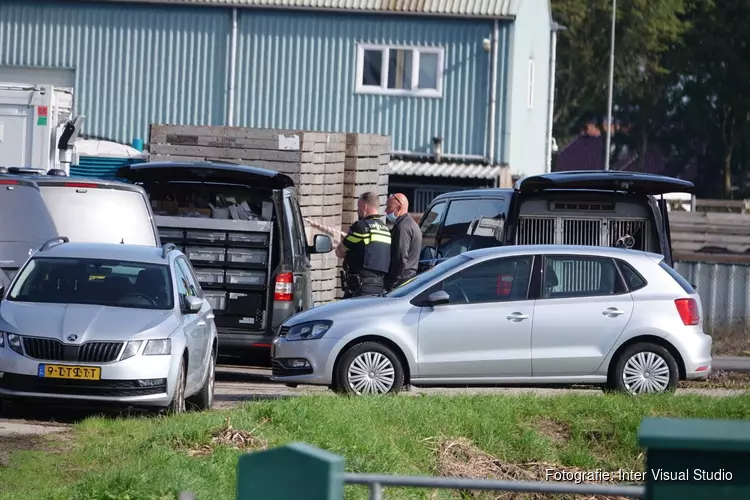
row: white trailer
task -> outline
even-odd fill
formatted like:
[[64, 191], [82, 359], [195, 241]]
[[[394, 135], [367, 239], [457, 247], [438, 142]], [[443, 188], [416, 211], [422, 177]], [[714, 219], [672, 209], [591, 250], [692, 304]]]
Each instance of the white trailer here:
[[47, 85], [7, 83], [0, 82], [0, 167], [30, 169], [45, 173], [53, 169], [64, 171], [69, 176], [70, 164], [75, 153], [73, 144], [84, 121], [84, 116], [72, 119], [73, 103], [73, 95], [70, 90]]

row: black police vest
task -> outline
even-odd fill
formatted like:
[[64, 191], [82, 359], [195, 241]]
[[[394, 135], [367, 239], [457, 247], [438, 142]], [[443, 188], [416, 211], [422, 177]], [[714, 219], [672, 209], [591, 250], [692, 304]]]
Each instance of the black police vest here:
[[378, 219], [374, 218], [363, 219], [367, 229], [366, 237], [357, 245], [356, 250], [348, 255], [351, 259], [349, 263], [351, 269], [354, 273], [365, 270], [377, 273], [387, 274], [390, 268], [391, 247], [391, 236], [390, 231], [387, 226]]

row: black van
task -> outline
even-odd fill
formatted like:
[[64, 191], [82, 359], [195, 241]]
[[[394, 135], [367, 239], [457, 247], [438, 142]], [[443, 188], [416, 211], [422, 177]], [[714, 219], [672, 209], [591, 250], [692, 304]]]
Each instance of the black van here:
[[97, 179], [69, 178], [62, 170], [48, 175], [26, 169], [10, 168], [0, 171], [0, 286], [7, 287], [15, 274], [33, 252], [50, 239], [63, 236], [74, 242], [126, 243], [153, 246], [161, 246], [146, 193], [140, 188], [129, 183]]
[[485, 189], [458, 191], [440, 195], [434, 199], [420, 220], [423, 242], [419, 270], [423, 271], [441, 261], [469, 250], [499, 245], [556, 244], [611, 246], [637, 249], [662, 254], [668, 264], [672, 265], [671, 244], [667, 204], [661, 195], [669, 193], [694, 193], [694, 184], [688, 181], [657, 175], [616, 171], [569, 171], [530, 176], [519, 180], [512, 189]]
[[194, 268], [204, 296], [212, 305], [219, 334], [219, 349], [222, 354], [262, 352], [269, 353], [272, 339], [282, 322], [293, 314], [313, 307], [310, 254], [331, 252], [333, 244], [329, 236], [316, 234], [313, 246], [308, 246], [303, 219], [290, 177], [275, 171], [242, 165], [206, 162], [154, 162], [129, 165], [120, 169], [117, 175], [143, 187], [148, 194], [161, 241], [173, 243], [186, 254]]

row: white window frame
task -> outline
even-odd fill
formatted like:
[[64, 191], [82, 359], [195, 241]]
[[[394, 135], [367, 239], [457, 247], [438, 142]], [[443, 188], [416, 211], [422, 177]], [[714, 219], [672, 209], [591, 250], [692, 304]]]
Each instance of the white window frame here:
[[534, 102], [534, 98], [535, 74], [535, 70], [534, 59], [530, 58], [528, 62], [528, 78], [527, 101], [527, 105], [528, 109], [533, 109]]
[[[364, 94], [441, 98], [443, 94], [444, 62], [444, 47], [434, 47], [403, 45], [357, 44], [357, 59], [355, 93]], [[399, 50], [412, 50], [412, 89], [391, 89], [387, 87], [388, 77], [388, 53], [390, 49]], [[418, 89], [420, 53], [437, 54], [438, 59], [437, 70], [437, 89]], [[375, 51], [379, 49], [382, 53], [381, 81], [379, 86], [362, 85], [364, 66], [364, 51]]]

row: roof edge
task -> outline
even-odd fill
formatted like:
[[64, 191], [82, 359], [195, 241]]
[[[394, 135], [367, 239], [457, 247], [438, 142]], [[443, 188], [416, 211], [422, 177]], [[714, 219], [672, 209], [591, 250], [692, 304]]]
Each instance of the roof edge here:
[[207, 7], [231, 9], [264, 10], [283, 10], [317, 12], [325, 13], [387, 15], [473, 20], [485, 20], [515, 21], [516, 14], [500, 15], [463, 13], [430, 12], [410, 11], [380, 10], [369, 8], [357, 8], [321, 7], [284, 5], [249, 5], [240, 0], [224, 0], [221, 4], [207, 1], [185, 0], [82, 0], [85, 2], [131, 4], [147, 4], [174, 5], [198, 7]]

